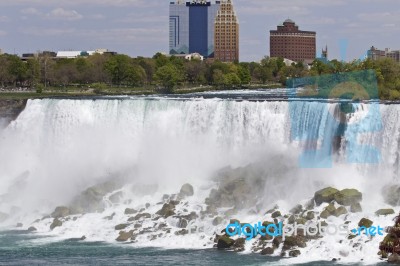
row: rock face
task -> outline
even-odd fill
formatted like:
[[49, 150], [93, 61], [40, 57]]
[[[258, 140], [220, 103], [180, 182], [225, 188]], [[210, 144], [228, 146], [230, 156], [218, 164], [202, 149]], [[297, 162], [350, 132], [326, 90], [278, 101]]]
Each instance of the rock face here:
[[5, 100], [1, 99], [0, 102], [0, 118], [2, 118], [6, 120], [6, 122], [9, 122], [15, 119], [25, 108], [27, 101], [25, 100]]
[[136, 214], [138, 211], [135, 210], [130, 208], [126, 208], [124, 212], [125, 215], [129, 215]]
[[51, 213], [51, 217], [56, 218], [62, 218], [67, 216], [70, 215], [70, 209], [68, 207], [62, 206], [58, 206], [60, 207], [56, 207], [56, 208], [52, 214]]
[[274, 249], [272, 247], [268, 247], [266, 248], [261, 251], [261, 255], [270, 255], [274, 254]]
[[360, 203], [355, 203], [357, 204], [352, 204], [350, 208], [350, 211], [353, 213], [357, 213], [362, 212], [362, 208]]
[[120, 224], [115, 226], [115, 230], [119, 231], [124, 229], [128, 227], [130, 224]]
[[34, 232], [38, 230], [34, 227], [32, 226], [27, 229], [29, 233], [30, 232]]
[[317, 205], [319, 205], [323, 203], [329, 203], [335, 199], [335, 194], [340, 191], [337, 190], [337, 189], [330, 187], [323, 189], [316, 192], [314, 196], [315, 201]]
[[188, 184], [184, 184], [181, 189], [179, 193], [180, 196], [185, 197], [193, 196], [194, 194], [194, 190], [192, 185]]
[[335, 201], [341, 205], [348, 206], [359, 203], [362, 201], [362, 193], [355, 189], [345, 189], [335, 194], [334, 197]]
[[162, 208], [157, 212], [155, 213], [162, 216], [165, 218], [175, 215], [175, 204], [172, 202], [168, 203], [165, 203]]

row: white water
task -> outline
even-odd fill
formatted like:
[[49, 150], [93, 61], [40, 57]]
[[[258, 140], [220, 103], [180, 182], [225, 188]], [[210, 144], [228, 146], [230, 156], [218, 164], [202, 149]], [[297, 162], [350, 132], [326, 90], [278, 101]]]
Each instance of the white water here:
[[[382, 226], [392, 225], [392, 216], [378, 219], [372, 215], [376, 210], [386, 207], [379, 192], [382, 186], [396, 180], [399, 169], [400, 128], [398, 124], [400, 109], [398, 105], [380, 105], [380, 116], [366, 116], [369, 105], [365, 104], [354, 105], [356, 112], [346, 117], [349, 127], [344, 134], [347, 142], [343, 140], [338, 155], [332, 156], [332, 168], [306, 169], [299, 163], [300, 154], [307, 148], [320, 151], [312, 155], [323, 161], [330, 162], [328, 154], [333, 153], [331, 146], [333, 135], [338, 125], [332, 117], [339, 105], [314, 102], [255, 102], [214, 99], [173, 100], [140, 98], [115, 100], [31, 100], [19, 117], [0, 133], [0, 194], [9, 194], [0, 203], [0, 211], [14, 216], [3, 224], [9, 226], [21, 221], [27, 224], [50, 213], [56, 206], [66, 205], [77, 195], [88, 187], [99, 183], [113, 176], [123, 176], [132, 184], [123, 188], [125, 200], [132, 199], [133, 203], [110, 206], [104, 213], [83, 215], [77, 222], [69, 221], [53, 231], [49, 231], [50, 218], [35, 224], [39, 233], [65, 238], [85, 236], [90, 240], [103, 240], [113, 242], [116, 237], [115, 224], [126, 222], [126, 217], [123, 213], [126, 207], [140, 208], [150, 202], [149, 213], [155, 213], [163, 205], [157, 205], [163, 194], [177, 193], [183, 183], [191, 183], [195, 188], [195, 196], [190, 198], [187, 206], [177, 208], [198, 212], [205, 207], [204, 201], [213, 185], [210, 179], [218, 169], [228, 166], [237, 167], [261, 161], [270, 172], [266, 184], [262, 211], [256, 215], [249, 215], [246, 211], [234, 217], [251, 222], [257, 222], [271, 218], [264, 211], [278, 202], [281, 211], [286, 212], [297, 203], [311, 198], [316, 190], [328, 186], [339, 188], [356, 188], [363, 192], [363, 214], [353, 214], [348, 217], [355, 225], [362, 217], [369, 217]], [[191, 248], [212, 247], [212, 231], [201, 236], [192, 234], [184, 237], [168, 236], [151, 241], [143, 236], [136, 245]], [[350, 245], [347, 240], [338, 246], [338, 239], [324, 239], [325, 243], [316, 242], [308, 246], [302, 256], [294, 261], [318, 260], [339, 257], [338, 252]], [[380, 237], [376, 237], [361, 250], [352, 251], [344, 260], [357, 261], [362, 257], [371, 262], [376, 262]], [[376, 154], [364, 149], [353, 148], [355, 143], [373, 145], [380, 153], [380, 164], [351, 164], [347, 162], [349, 150], [353, 149], [352, 155], [359, 159], [374, 159]], [[159, 185], [154, 194], [144, 193], [144, 185]], [[111, 222], [102, 218], [115, 212], [116, 216]], [[210, 227], [212, 219], [200, 220], [196, 221]], [[149, 220], [146, 226], [153, 227], [157, 224]], [[168, 218], [168, 224], [177, 223], [172, 218]], [[365, 116], [366, 122], [358, 122]]]

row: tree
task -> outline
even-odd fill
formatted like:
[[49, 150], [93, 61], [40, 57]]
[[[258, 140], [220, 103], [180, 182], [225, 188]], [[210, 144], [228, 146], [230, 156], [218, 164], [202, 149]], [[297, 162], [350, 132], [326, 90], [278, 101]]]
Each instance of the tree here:
[[181, 72], [177, 69], [177, 67], [171, 64], [167, 64], [167, 65], [160, 67], [156, 72], [154, 76], [154, 79], [162, 86], [164, 90], [163, 91], [167, 93], [172, 93], [174, 88], [177, 84], [183, 80], [183, 76]]

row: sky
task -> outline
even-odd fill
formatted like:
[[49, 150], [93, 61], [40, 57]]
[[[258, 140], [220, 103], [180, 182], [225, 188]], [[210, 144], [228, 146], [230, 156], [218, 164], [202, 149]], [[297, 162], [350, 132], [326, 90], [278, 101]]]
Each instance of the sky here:
[[[170, 0], [0, 0], [0, 48], [3, 52], [20, 54], [49, 50], [53, 51], [68, 50], [91, 50], [103, 48], [132, 56], [151, 56], [158, 52], [168, 52], [168, 10]], [[302, 30], [317, 31], [317, 51], [328, 45], [329, 59], [350, 60], [361, 58], [372, 45], [380, 49], [389, 48], [400, 51], [400, 4], [397, 0], [233, 0], [240, 24], [240, 61], [258, 61], [269, 54], [269, 31], [274, 29], [287, 18], [294, 20]]]

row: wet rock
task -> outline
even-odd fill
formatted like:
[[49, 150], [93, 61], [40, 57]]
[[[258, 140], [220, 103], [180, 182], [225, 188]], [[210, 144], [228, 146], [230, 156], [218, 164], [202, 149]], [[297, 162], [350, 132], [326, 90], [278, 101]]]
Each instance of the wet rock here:
[[342, 215], [347, 214], [348, 212], [346, 208], [342, 206], [340, 206], [340, 207], [336, 209], [334, 214], [337, 218], [338, 217]]
[[366, 218], [363, 218], [359, 221], [358, 226], [361, 227], [370, 228], [372, 225], [373, 223], [374, 222]]
[[16, 227], [19, 228], [23, 227], [23, 224], [21, 223], [17, 223]]
[[146, 210], [147, 209], [151, 206], [150, 203], [146, 203], [145, 206]]
[[301, 218], [296, 219], [296, 223], [299, 225], [305, 225], [307, 222], [308, 221], [304, 218], [299, 217]]
[[181, 188], [179, 194], [180, 196], [185, 197], [193, 196], [194, 194], [194, 190], [192, 185], [188, 184], [184, 184]]
[[244, 238], [238, 238], [238, 239], [234, 241], [233, 247], [234, 251], [239, 252], [241, 252], [245, 250], [245, 245], [246, 239]]
[[132, 230], [128, 232], [122, 231], [120, 231], [119, 234], [118, 239], [117, 237], [116, 241], [121, 242], [125, 242], [132, 238], [133, 236], [133, 230]]
[[215, 226], [219, 225], [223, 222], [223, 218], [218, 216], [219, 217], [215, 217], [212, 222], [213, 226]]
[[124, 212], [125, 215], [130, 215], [138, 213], [138, 211], [134, 209], [130, 208], [126, 208]]
[[115, 230], [119, 231], [124, 229], [128, 227], [130, 224], [120, 224], [115, 226]]
[[386, 186], [382, 189], [382, 191], [383, 196], [385, 203], [386, 203], [394, 207], [399, 206], [400, 204], [400, 185], [394, 184]]
[[334, 197], [335, 200], [338, 204], [346, 206], [350, 206], [354, 204], [359, 203], [362, 201], [362, 193], [355, 189], [345, 189], [335, 194]]
[[34, 227], [32, 226], [28, 228], [28, 232], [34, 232], [38, 230]]
[[377, 211], [374, 213], [378, 216], [385, 216], [394, 214], [396, 212], [392, 209], [381, 209]]
[[52, 230], [56, 228], [57, 227], [61, 227], [63, 225], [62, 221], [61, 221], [57, 218], [55, 218], [50, 226], [51, 231]]
[[301, 254], [300, 250], [293, 250], [289, 252], [289, 256], [292, 257], [297, 257], [301, 255]]
[[320, 217], [324, 219], [326, 219], [330, 216], [332, 215], [327, 211], [325, 210], [321, 212]]
[[313, 197], [312, 199], [308, 201], [305, 205], [305, 208], [308, 210], [313, 210], [315, 207], [315, 201]]
[[340, 250], [339, 252], [340, 256], [344, 257], [348, 257], [350, 253], [348, 250]]
[[56, 208], [52, 214], [51, 213], [51, 217], [56, 218], [62, 218], [67, 216], [71, 214], [70, 209], [68, 207], [62, 206], [58, 206], [60, 207], [56, 207]]
[[143, 218], [145, 219], [149, 219], [151, 218], [151, 214], [147, 213], [141, 213], [139, 214], [138, 214], [134, 217], [129, 218], [128, 221], [135, 221], [139, 220]]
[[177, 225], [179, 229], [180, 228], [186, 228], [188, 225], [188, 221], [186, 219], [182, 218], [180, 218]]
[[391, 263], [396, 264], [400, 264], [400, 256], [396, 253], [394, 253], [388, 257], [388, 262]]
[[296, 214], [294, 215], [300, 214], [303, 210], [303, 206], [300, 204], [297, 205], [290, 210], [291, 215], [292, 214]]
[[288, 219], [288, 223], [290, 224], [294, 224], [296, 219], [294, 215], [291, 215]]
[[289, 250], [293, 248], [294, 247], [298, 247], [302, 248], [306, 247], [306, 242], [304, 237], [300, 236], [287, 236], [285, 239], [283, 247], [283, 250]]
[[354, 203], [356, 204], [352, 204], [350, 208], [350, 212], [355, 213], [357, 213], [362, 212], [362, 208], [360, 203]]
[[179, 236], [186, 235], [190, 232], [189, 231], [185, 229], [182, 229], [182, 230], [175, 232], [175, 235]]
[[315, 217], [315, 215], [313, 211], [308, 211], [310, 212], [307, 212], [305, 219], [308, 220], [313, 220]]
[[276, 237], [273, 239], [273, 245], [276, 249], [277, 248], [283, 243], [282, 237], [280, 236]]
[[274, 253], [274, 248], [270, 247], [268, 247], [266, 248], [261, 251], [261, 255], [273, 255]]
[[336, 189], [331, 187], [327, 187], [329, 188], [325, 188], [316, 192], [314, 196], [314, 199], [317, 205], [319, 205], [323, 203], [329, 203], [335, 199], [335, 194], [340, 191]]
[[105, 220], [112, 220], [114, 217], [116, 213], [114, 213], [109, 216], [104, 217]]
[[272, 213], [271, 216], [273, 218], [283, 217], [282, 216], [282, 215], [280, 211], [276, 211]]
[[227, 236], [221, 236], [218, 240], [217, 244], [217, 248], [220, 249], [226, 249], [231, 248], [234, 244], [235, 241]]
[[165, 203], [162, 208], [158, 212], [157, 210], [156, 214], [164, 217], [165, 218], [175, 215], [175, 203], [174, 205], [171, 201], [170, 203]]

